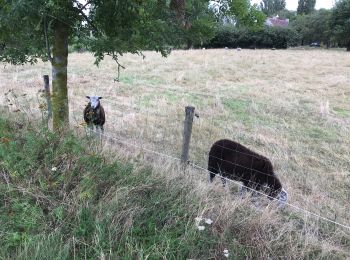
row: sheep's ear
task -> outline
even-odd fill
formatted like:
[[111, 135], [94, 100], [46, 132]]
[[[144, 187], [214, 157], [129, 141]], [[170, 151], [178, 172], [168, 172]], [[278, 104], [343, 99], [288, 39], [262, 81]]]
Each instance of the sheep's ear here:
[[90, 96], [86, 96], [86, 98], [90, 99]]
[[97, 98], [102, 99], [104, 97], [99, 97]]

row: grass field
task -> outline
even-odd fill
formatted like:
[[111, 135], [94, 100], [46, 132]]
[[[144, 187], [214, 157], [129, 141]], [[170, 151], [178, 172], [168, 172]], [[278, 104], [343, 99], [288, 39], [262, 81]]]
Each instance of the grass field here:
[[[127, 69], [122, 70], [119, 83], [113, 80], [117, 75], [116, 64], [108, 58], [98, 67], [93, 65], [94, 58], [89, 54], [71, 54], [69, 62], [69, 87], [71, 126], [76, 127], [82, 123], [82, 112], [86, 102], [85, 96], [94, 94], [105, 97], [102, 101], [107, 113], [106, 133], [131, 143], [178, 157], [181, 149], [184, 109], [185, 105], [194, 105], [199, 116], [194, 122], [190, 154], [191, 160], [206, 168], [208, 150], [212, 143], [221, 137], [233, 139], [270, 158], [290, 197], [290, 203], [341, 223], [349, 225], [350, 221], [350, 88], [350, 53], [336, 51], [314, 50], [305, 51], [301, 50], [244, 50], [240, 52], [232, 50], [193, 50], [189, 51], [175, 51], [166, 59], [153, 52], [145, 52], [145, 59], [139, 56], [126, 55], [119, 60]], [[4, 104], [13, 112], [19, 109], [30, 117], [34, 114], [40, 116], [39, 103], [44, 101], [37, 92], [42, 88], [42, 74], [50, 74], [49, 64], [40, 63], [34, 66], [7, 66], [0, 69], [0, 87], [4, 93], [13, 88], [13, 93], [7, 95], [9, 102], [1, 95]], [[350, 256], [350, 232], [292, 209], [286, 209], [299, 220], [286, 222], [289, 232], [299, 232], [307, 243], [320, 245], [321, 256], [329, 257], [325, 252], [331, 252], [336, 256]], [[206, 177], [202, 174], [198, 178], [205, 181]], [[294, 251], [303, 250], [296, 245]], [[238, 187], [232, 187], [232, 192], [236, 191]]]

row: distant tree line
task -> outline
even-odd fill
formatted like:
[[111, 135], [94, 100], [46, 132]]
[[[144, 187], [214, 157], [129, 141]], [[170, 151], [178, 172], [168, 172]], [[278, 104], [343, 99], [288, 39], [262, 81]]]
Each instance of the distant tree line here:
[[211, 48], [222, 48], [226, 47], [231, 48], [239, 48], [237, 47], [246, 48], [285, 48], [298, 45], [299, 41], [299, 37], [295, 30], [288, 28], [270, 27], [266, 26], [260, 30], [251, 30], [250, 28], [242, 27], [237, 27], [227, 24], [220, 27], [217, 32], [214, 38], [208, 43], [203, 45], [204, 47]]
[[281, 19], [289, 19], [289, 26], [285, 28], [277, 27], [270, 27], [266, 25], [258, 27], [252, 27], [242, 26], [234, 22], [227, 22], [227, 20], [218, 21], [215, 35], [210, 41], [201, 45], [210, 48], [218, 48], [225, 47], [234, 48], [238, 47], [247, 48], [284, 48], [296, 46], [310, 45], [312, 43], [318, 43], [322, 46], [327, 47], [346, 47], [349, 52], [350, 50], [350, 0], [339, 0], [333, 8], [329, 10], [323, 9], [315, 10], [316, 0], [299, 0], [297, 11], [290, 11], [285, 9], [286, 5], [285, 0], [263, 0], [258, 8], [265, 17], [270, 17], [277, 16]]

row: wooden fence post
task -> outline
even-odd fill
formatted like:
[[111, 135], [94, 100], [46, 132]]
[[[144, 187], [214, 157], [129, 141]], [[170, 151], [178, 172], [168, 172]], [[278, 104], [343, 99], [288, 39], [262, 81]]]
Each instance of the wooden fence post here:
[[190, 106], [186, 106], [185, 111], [186, 116], [185, 119], [184, 123], [183, 140], [182, 152], [181, 156], [181, 160], [182, 164], [186, 165], [189, 159], [189, 148], [193, 122], [194, 114], [195, 107]]
[[47, 102], [48, 116], [47, 120], [49, 120], [52, 116], [52, 110], [51, 97], [50, 93], [49, 76], [47, 75], [45, 75], [43, 76], [44, 80], [44, 87], [46, 100]]

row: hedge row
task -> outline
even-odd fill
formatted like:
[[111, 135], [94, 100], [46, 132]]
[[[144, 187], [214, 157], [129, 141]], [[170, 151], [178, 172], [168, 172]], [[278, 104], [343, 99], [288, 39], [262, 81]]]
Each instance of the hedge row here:
[[276, 48], [281, 49], [293, 46], [297, 46], [300, 41], [298, 33], [294, 30], [290, 28], [265, 27], [258, 31], [254, 31], [247, 28], [241, 28], [235, 27], [231, 25], [225, 25], [218, 29], [215, 37], [208, 43], [202, 47], [213, 48], [222, 48], [226, 47], [231, 48]]

